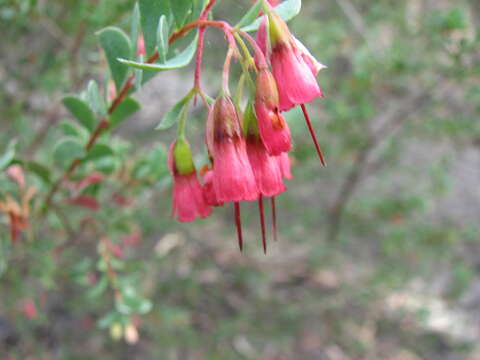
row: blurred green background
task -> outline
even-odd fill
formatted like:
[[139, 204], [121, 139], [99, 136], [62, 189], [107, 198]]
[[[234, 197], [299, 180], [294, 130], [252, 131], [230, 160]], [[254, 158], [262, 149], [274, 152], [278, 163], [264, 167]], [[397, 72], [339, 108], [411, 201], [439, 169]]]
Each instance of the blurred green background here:
[[[213, 217], [190, 224], [180, 224], [170, 218], [170, 191], [163, 158], [151, 150], [172, 140], [176, 131], [152, 132], [161, 117], [191, 86], [193, 68], [159, 74], [136, 95], [143, 109], [120, 127], [113, 141], [126, 155], [159, 163], [162, 178], [130, 192], [136, 204], [124, 211], [112, 204], [97, 216], [113, 226], [108, 235], [121, 238], [118, 223], [133, 223], [142, 240], [124, 255], [119, 269], [154, 306], [147, 314], [132, 318], [140, 336], [134, 344], [115, 339], [115, 322], [104, 320], [114, 306], [112, 295], [86, 281], [85, 274], [95, 275], [98, 240], [87, 225], [71, 244], [54, 218], [52, 228], [7, 249], [0, 263], [0, 359], [124, 359], [407, 360], [480, 360], [480, 237], [479, 233], [480, 201], [480, 3], [476, 0], [304, 0], [301, 14], [289, 23], [293, 32], [327, 68], [317, 76], [326, 96], [308, 106], [329, 166], [321, 168], [300, 112], [293, 110], [287, 116], [294, 135], [293, 180], [288, 183], [289, 190], [277, 199], [279, 241], [270, 241], [267, 256], [262, 255], [257, 206], [251, 203], [242, 207], [246, 252], [238, 252], [231, 207], [217, 208]], [[10, 140], [15, 138], [20, 155], [49, 164], [53, 147], [61, 135], [56, 125], [69, 118], [60, 101], [63, 94], [81, 90], [91, 77], [102, 83], [106, 65], [94, 32], [111, 24], [126, 28], [134, 1], [123, 0], [0, 0], [0, 150], [4, 152]], [[225, 44], [219, 32], [207, 30], [203, 80], [207, 92], [214, 96], [219, 88]], [[248, 7], [250, 1], [220, 0], [214, 8], [215, 17], [236, 22]], [[201, 150], [205, 112], [200, 105], [191, 111], [192, 125], [188, 131], [196, 149]], [[84, 209], [67, 207], [62, 210], [78, 222], [86, 214]], [[0, 221], [0, 238], [8, 242], [8, 228], [3, 217]], [[58, 243], [68, 245], [59, 259], [51, 254]], [[31, 320], [24, 306], [33, 300], [37, 313]], [[0, 184], [3, 192], [8, 181], [3, 174]]]

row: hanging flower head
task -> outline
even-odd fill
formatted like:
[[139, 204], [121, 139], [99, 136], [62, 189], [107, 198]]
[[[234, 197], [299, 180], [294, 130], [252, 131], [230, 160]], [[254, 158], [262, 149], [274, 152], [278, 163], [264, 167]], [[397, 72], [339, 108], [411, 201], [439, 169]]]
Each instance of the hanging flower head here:
[[174, 142], [170, 146], [168, 162], [170, 171], [172, 173], [174, 181], [173, 188], [172, 216], [183, 222], [194, 221], [197, 217], [204, 218], [211, 214], [211, 209], [204, 199], [201, 186], [198, 180], [196, 170], [193, 161], [191, 150], [189, 145], [185, 138], [180, 137]]
[[245, 140], [242, 131], [239, 115], [230, 97], [224, 95], [217, 98], [215, 102], [210, 109], [207, 122], [206, 139], [208, 149], [213, 161], [212, 185], [215, 193], [216, 201], [222, 203], [232, 201], [236, 202], [241, 201], [249, 201], [258, 199], [258, 191], [254, 176], [247, 156]]

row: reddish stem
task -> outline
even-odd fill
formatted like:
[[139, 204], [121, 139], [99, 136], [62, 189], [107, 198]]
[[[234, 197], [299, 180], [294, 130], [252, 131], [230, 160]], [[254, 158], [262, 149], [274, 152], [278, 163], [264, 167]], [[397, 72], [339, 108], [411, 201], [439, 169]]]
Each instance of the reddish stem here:
[[241, 251], [243, 251], [243, 240], [241, 223], [241, 219], [240, 206], [239, 202], [234, 202], [234, 213], [235, 221], [237, 232], [238, 242], [240, 250]]
[[264, 196], [260, 195], [258, 201], [260, 218], [262, 237], [262, 242], [264, 253], [265, 255], [267, 250], [266, 240], [266, 236], [265, 223], [264, 214], [263, 197]]
[[307, 125], [313, 141], [319, 157], [320, 161], [323, 166], [326, 166], [326, 163], [318, 142], [313, 128], [311, 123], [310, 118], [306, 109], [305, 104], [301, 104], [302, 111], [304, 115]]

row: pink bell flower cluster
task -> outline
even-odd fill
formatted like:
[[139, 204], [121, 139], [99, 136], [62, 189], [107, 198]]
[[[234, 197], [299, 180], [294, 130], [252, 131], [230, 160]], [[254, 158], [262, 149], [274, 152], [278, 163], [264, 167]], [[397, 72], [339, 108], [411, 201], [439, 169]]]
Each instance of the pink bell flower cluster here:
[[[227, 92], [223, 92], [209, 107], [208, 117], [206, 122], [205, 141], [209, 153], [210, 164], [202, 169], [200, 181], [193, 163], [190, 147], [184, 137], [179, 138], [170, 146], [169, 167], [174, 180], [173, 191], [173, 206], [172, 215], [180, 221], [191, 221], [209, 216], [212, 212], [212, 207], [221, 206], [230, 202], [234, 203], [235, 215], [240, 248], [243, 246], [240, 217], [240, 201], [259, 201], [263, 246], [266, 252], [265, 223], [263, 211], [263, 200], [266, 196], [272, 199], [272, 213], [275, 214], [275, 197], [287, 190], [284, 180], [292, 178], [289, 154], [292, 148], [291, 131], [282, 113], [297, 105], [301, 106], [322, 162], [324, 161], [306, 111], [305, 104], [323, 95], [316, 79], [317, 73], [324, 68], [290, 32], [285, 22], [271, 8], [264, 18], [257, 34], [255, 59], [256, 63], [255, 90], [243, 111], [239, 108], [239, 104], [234, 102]], [[276, 219], [273, 215], [274, 238], [276, 236]]]

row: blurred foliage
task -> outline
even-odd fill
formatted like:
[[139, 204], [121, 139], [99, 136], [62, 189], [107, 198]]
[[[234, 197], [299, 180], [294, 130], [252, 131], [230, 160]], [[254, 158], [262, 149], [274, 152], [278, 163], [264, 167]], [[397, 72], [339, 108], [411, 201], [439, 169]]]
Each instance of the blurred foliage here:
[[[479, 276], [479, 214], [464, 204], [469, 197], [455, 201], [460, 186], [476, 190], [478, 180], [457, 166], [469, 153], [478, 154], [480, 139], [480, 10], [476, 0], [330, 1], [304, 0], [301, 14], [290, 23], [294, 33], [327, 68], [317, 77], [327, 96], [309, 106], [329, 165], [321, 169], [300, 113], [295, 109], [287, 115], [295, 138], [294, 177], [287, 192], [278, 199], [280, 240], [270, 244], [268, 256], [261, 254], [257, 209], [252, 204], [243, 208], [247, 252], [241, 255], [236, 248], [230, 207], [218, 212], [213, 218], [182, 226], [168, 217], [170, 200], [165, 148], [172, 136], [151, 131], [168, 107], [158, 105], [158, 97], [183, 97], [168, 87], [186, 81], [181, 71], [170, 77], [157, 76], [137, 97], [145, 108], [111, 134], [104, 134], [64, 191], [70, 200], [56, 203], [54, 211], [30, 224], [32, 230], [12, 245], [6, 218], [0, 218], [0, 359], [80, 359], [387, 359], [478, 359]], [[107, 66], [95, 32], [112, 24], [129, 33], [133, 2], [121, 0], [72, 1], [0, 0], [0, 30], [5, 40], [0, 45], [0, 187], [1, 201], [8, 194], [23, 195], [3, 170], [11, 161], [26, 168], [26, 184], [42, 195], [81, 151], [88, 136], [84, 127], [72, 121], [60, 102], [63, 95], [86, 89], [105, 93]], [[209, 30], [204, 65], [204, 83], [216, 83], [225, 46], [220, 36]], [[214, 8], [215, 16], [236, 22], [251, 3], [247, 1], [220, 0]], [[194, 110], [192, 134], [200, 144], [205, 113]], [[93, 173], [102, 181], [88, 181], [80, 191], [76, 186]], [[42, 198], [34, 197], [33, 208], [40, 206]], [[88, 90], [79, 99], [89, 102]], [[141, 333], [138, 341], [134, 341], [135, 328]], [[99, 103], [95, 117], [103, 112]], [[97, 85], [87, 86], [93, 77]]]

